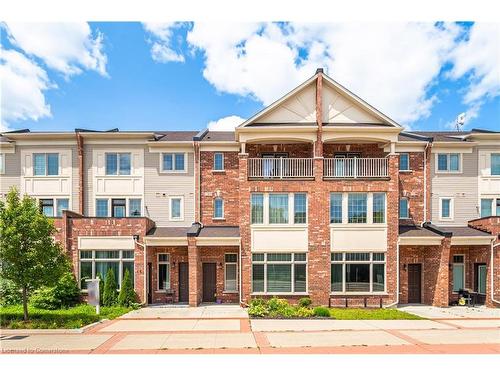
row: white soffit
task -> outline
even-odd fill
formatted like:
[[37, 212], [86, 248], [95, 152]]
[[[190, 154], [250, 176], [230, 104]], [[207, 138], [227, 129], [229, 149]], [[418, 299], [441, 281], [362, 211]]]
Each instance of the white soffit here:
[[133, 236], [78, 236], [78, 249], [81, 250], [135, 250], [135, 242]]

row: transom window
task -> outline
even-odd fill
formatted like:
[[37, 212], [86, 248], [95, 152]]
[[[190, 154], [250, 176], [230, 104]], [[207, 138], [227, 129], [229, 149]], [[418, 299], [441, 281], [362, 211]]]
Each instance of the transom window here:
[[331, 291], [334, 293], [362, 293], [385, 292], [385, 253], [375, 253], [369, 252], [357, 253], [331, 253]]
[[230, 292], [238, 291], [237, 274], [238, 254], [234, 253], [226, 253], [225, 256], [225, 266], [224, 271], [225, 275], [224, 278], [224, 290]]
[[158, 290], [171, 290], [170, 277], [170, 254], [160, 253], [158, 256]]
[[307, 193], [253, 193], [251, 196], [251, 224], [307, 224]]
[[330, 223], [333, 224], [375, 224], [386, 223], [386, 193], [330, 193]]
[[59, 175], [59, 153], [33, 153], [33, 172], [35, 176], [48, 176]]
[[437, 156], [437, 172], [460, 172], [460, 154], [456, 153], [438, 153]]
[[98, 198], [95, 202], [95, 217], [114, 217], [118, 218], [127, 217], [140, 217], [142, 214], [142, 200], [139, 198]]
[[131, 153], [105, 153], [106, 165], [106, 175], [131, 175]]
[[399, 156], [399, 170], [402, 171], [408, 171], [410, 170], [409, 159], [409, 154], [407, 153], [401, 153]]
[[307, 253], [256, 253], [252, 255], [252, 291], [255, 293], [267, 293], [271, 294], [290, 293], [307, 293]]
[[222, 198], [218, 197], [214, 199], [214, 203], [213, 218], [216, 219], [223, 219], [224, 217], [224, 202]]
[[69, 210], [69, 199], [65, 198], [60, 198], [58, 199], [40, 199], [39, 201], [40, 209], [43, 214], [48, 217], [62, 217], [62, 210]]
[[214, 171], [223, 171], [224, 169], [224, 154], [222, 153], [215, 153], [214, 156], [214, 165], [213, 167]]
[[162, 153], [162, 171], [167, 172], [185, 172], [185, 153]]
[[134, 284], [134, 250], [82, 250], [80, 253], [80, 286], [84, 291], [87, 287], [86, 279], [92, 279], [98, 277], [102, 279], [106, 277], [108, 270], [112, 268], [119, 289], [120, 287], [126, 270], [129, 270], [132, 282]]

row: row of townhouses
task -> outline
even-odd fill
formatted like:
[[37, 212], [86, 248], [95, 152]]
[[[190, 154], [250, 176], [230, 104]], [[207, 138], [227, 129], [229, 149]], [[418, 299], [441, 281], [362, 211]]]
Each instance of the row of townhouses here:
[[500, 195], [500, 132], [478, 130], [455, 132], [410, 132], [317, 69], [314, 76], [230, 132], [200, 131], [93, 131], [79, 128], [72, 132], [48, 132], [12, 131], [0, 136], [0, 193], [4, 196], [12, 186], [37, 199], [44, 214], [54, 218], [58, 239], [73, 261], [74, 271], [84, 294], [87, 280], [113, 269], [119, 285], [126, 270], [133, 272], [136, 294], [144, 304], [181, 302], [197, 305], [203, 302], [244, 303], [255, 297], [278, 296], [294, 301], [308, 295], [315, 304], [335, 306], [392, 306], [399, 303], [418, 303], [446, 306], [457, 300], [460, 289], [472, 290], [490, 307], [500, 300]]

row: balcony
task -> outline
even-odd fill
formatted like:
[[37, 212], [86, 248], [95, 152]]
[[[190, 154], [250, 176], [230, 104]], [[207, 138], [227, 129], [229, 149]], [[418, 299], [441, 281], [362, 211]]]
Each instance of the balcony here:
[[389, 178], [388, 158], [382, 157], [384, 158], [324, 158], [324, 169], [323, 174], [325, 178], [338, 179], [368, 179]]
[[248, 158], [248, 178], [251, 179], [277, 180], [286, 179], [314, 179], [314, 170], [313, 166], [314, 162], [314, 158], [290, 158], [281, 157], [277, 158]]

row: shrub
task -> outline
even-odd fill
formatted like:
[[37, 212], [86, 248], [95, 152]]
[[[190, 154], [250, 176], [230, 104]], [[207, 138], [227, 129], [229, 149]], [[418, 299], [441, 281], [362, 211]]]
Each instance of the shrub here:
[[250, 307], [248, 309], [248, 313], [250, 316], [257, 317], [262, 317], [267, 316], [269, 312], [265, 304], [253, 304], [255, 305], [250, 305]]
[[118, 297], [118, 304], [121, 306], [128, 307], [133, 305], [137, 300], [135, 291], [134, 291], [130, 274], [128, 269], [127, 269], [123, 278], [121, 288]]
[[111, 306], [116, 305], [117, 301], [117, 285], [113, 269], [110, 268], [106, 274], [106, 278], [104, 283], [104, 287], [102, 305], [105, 306]]
[[267, 303], [266, 302], [263, 298], [255, 298], [250, 300], [249, 305], [250, 307], [255, 306], [266, 306]]
[[42, 287], [34, 292], [30, 299], [31, 304], [36, 308], [52, 310], [74, 306], [80, 301], [80, 292], [76, 280], [71, 272], [65, 272], [57, 282], [55, 286], [49, 287]]
[[285, 299], [281, 299], [276, 297], [272, 297], [267, 303], [268, 308], [270, 312], [274, 312], [279, 313], [280, 311], [284, 311], [289, 305], [288, 301]]
[[312, 303], [311, 299], [308, 297], [303, 297], [305, 298], [300, 298], [298, 302], [299, 307], [309, 307]]
[[315, 307], [313, 311], [314, 315], [314, 316], [323, 317], [330, 317], [330, 312], [328, 308], [327, 307], [319, 306], [317, 307]]
[[0, 306], [8, 306], [20, 304], [22, 303], [22, 297], [20, 289], [16, 287], [16, 285], [11, 281], [0, 277]]
[[307, 307], [297, 307], [295, 311], [295, 316], [298, 317], [304, 318], [313, 316], [314, 314], [313, 310]]

